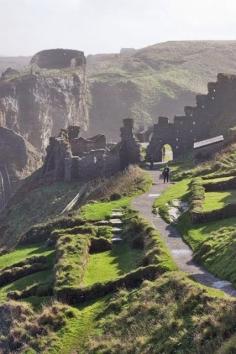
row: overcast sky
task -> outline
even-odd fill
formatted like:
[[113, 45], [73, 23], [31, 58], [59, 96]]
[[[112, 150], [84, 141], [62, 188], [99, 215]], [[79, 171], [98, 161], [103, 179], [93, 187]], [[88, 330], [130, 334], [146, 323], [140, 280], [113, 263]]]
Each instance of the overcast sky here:
[[236, 39], [236, 0], [98, 0], [0, 0], [0, 55], [30, 55], [40, 50], [48, 48], [70, 48], [83, 50], [87, 54], [93, 53], [116, 52], [122, 47], [131, 47], [140, 48], [152, 44], [169, 40], [200, 39]]

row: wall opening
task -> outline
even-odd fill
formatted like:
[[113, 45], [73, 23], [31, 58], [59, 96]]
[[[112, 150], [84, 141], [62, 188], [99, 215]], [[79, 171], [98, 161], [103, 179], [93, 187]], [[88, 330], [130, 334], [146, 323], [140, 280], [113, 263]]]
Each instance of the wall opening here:
[[162, 147], [162, 162], [168, 162], [173, 160], [173, 150], [171, 146], [172, 145], [166, 144]]

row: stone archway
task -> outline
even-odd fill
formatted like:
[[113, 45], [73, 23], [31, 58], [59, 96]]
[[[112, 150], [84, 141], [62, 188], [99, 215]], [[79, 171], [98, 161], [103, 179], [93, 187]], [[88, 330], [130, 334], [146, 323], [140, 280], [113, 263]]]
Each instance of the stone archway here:
[[162, 147], [161, 151], [162, 155], [162, 162], [168, 162], [173, 160], [174, 155], [172, 146], [169, 144], [164, 144]]

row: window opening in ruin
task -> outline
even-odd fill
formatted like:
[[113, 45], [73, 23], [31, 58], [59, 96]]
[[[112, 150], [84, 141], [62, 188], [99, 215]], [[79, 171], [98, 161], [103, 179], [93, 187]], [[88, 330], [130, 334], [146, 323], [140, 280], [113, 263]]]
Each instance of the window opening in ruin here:
[[173, 160], [173, 150], [171, 146], [172, 145], [166, 144], [162, 147], [162, 162], [168, 162]]

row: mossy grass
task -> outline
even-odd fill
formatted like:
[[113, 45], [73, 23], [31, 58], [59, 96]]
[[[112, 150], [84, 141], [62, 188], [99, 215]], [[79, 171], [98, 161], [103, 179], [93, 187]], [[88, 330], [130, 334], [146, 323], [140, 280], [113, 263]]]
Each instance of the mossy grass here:
[[203, 206], [203, 211], [211, 211], [223, 208], [225, 206], [233, 203], [234, 205], [236, 202], [236, 190], [230, 190], [226, 191], [212, 192], [207, 192], [205, 195], [205, 200]]
[[83, 286], [89, 286], [94, 284], [98, 282], [104, 282], [109, 281], [115, 279], [121, 275], [129, 272], [134, 269], [141, 264], [144, 253], [142, 250], [133, 249], [126, 243], [121, 243], [123, 244], [113, 246], [113, 250], [90, 255], [89, 258], [88, 263], [83, 280]]
[[79, 287], [82, 281], [86, 267], [88, 259], [88, 255], [90, 243], [89, 236], [87, 235], [79, 234], [75, 235], [71, 234], [64, 234], [59, 237], [56, 246], [56, 261], [55, 265], [54, 270], [55, 275], [54, 288], [56, 292], [60, 289], [64, 287]]
[[36, 255], [42, 255], [46, 256], [51, 254], [55, 251], [53, 249], [41, 244], [37, 244], [35, 245], [30, 245], [26, 247], [18, 247], [14, 250], [0, 256], [0, 269], [1, 269], [14, 265], [14, 264]]
[[236, 307], [235, 302], [228, 297], [223, 298], [216, 294], [210, 294], [206, 288], [200, 287], [188, 279], [183, 273], [171, 272], [163, 275], [153, 282], [145, 281], [141, 288], [132, 291], [122, 290], [109, 303], [104, 312], [100, 315], [98, 325], [99, 334], [91, 336], [86, 348], [87, 352], [98, 353], [136, 352], [138, 347], [140, 353], [166, 353], [170, 352], [197, 353], [214, 353], [222, 344], [227, 337], [234, 333]]

